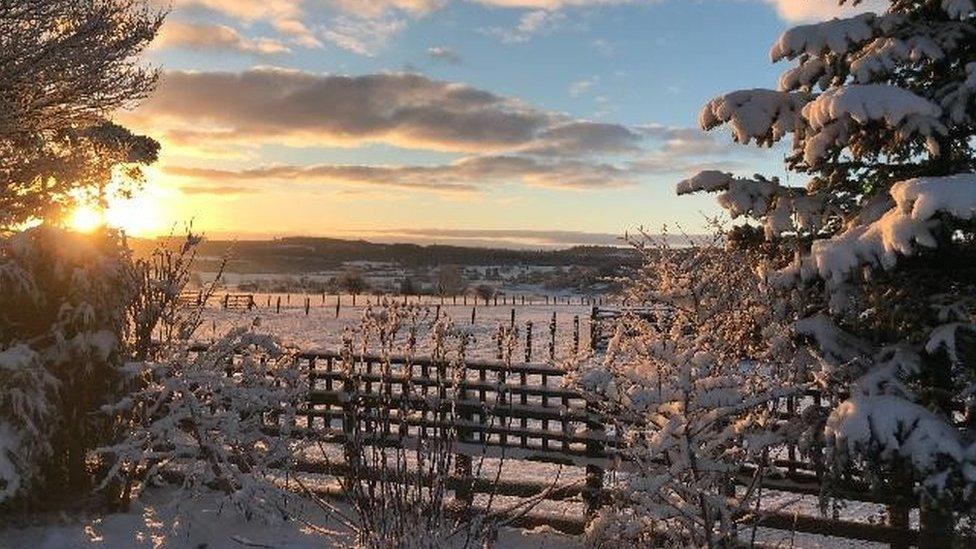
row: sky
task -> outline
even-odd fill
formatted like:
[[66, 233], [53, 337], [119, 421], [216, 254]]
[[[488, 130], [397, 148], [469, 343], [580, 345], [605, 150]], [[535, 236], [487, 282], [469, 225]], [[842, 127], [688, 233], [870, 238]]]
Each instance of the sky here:
[[705, 133], [697, 128], [698, 111], [711, 97], [740, 88], [774, 87], [784, 66], [769, 63], [769, 46], [789, 26], [849, 13], [826, 0], [175, 0], [168, 18], [146, 58], [162, 71], [157, 93], [134, 110], [117, 114], [121, 122], [162, 142], [162, 154], [144, 191], [123, 208], [140, 220], [142, 233], [165, 233], [187, 220], [212, 237], [256, 238], [307, 235], [383, 240], [541, 246], [607, 242], [639, 225], [655, 231], [666, 224], [692, 233], [704, 231], [708, 216], [719, 214], [712, 197], [676, 197], [675, 183], [703, 169], [775, 175], [803, 184], [780, 169], [785, 150], [738, 146], [721, 130]]

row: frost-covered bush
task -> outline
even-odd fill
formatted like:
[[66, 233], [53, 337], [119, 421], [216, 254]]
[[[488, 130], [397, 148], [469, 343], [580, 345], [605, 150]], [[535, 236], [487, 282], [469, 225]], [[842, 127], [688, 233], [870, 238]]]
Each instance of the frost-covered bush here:
[[769, 146], [791, 135], [786, 168], [810, 176], [803, 187], [785, 186], [777, 178], [745, 177], [710, 170], [678, 184], [678, 193], [717, 192], [719, 203], [734, 216], [745, 216], [764, 226], [766, 245], [793, 252], [794, 260], [771, 271], [769, 279], [788, 292], [821, 292], [822, 306], [811, 307], [796, 329], [806, 333], [821, 364], [809, 373], [825, 394], [821, 439], [811, 438], [813, 456], [826, 459], [836, 477], [858, 472], [887, 493], [909, 498], [913, 492], [922, 494], [922, 524], [931, 543], [948, 545], [953, 522], [949, 511], [971, 513], [974, 508], [976, 380], [974, 327], [976, 275], [976, 151], [972, 145], [976, 132], [976, 67], [973, 45], [976, 34], [976, 4], [968, 0], [892, 0], [884, 12], [799, 26], [785, 32], [770, 50], [771, 59], [794, 64], [781, 76], [778, 90], [740, 90], [715, 98], [704, 107], [699, 121], [705, 130], [728, 124], [736, 141]]
[[6, 382], [0, 400], [0, 424], [6, 424], [8, 452], [10, 441], [16, 441], [13, 466], [14, 478], [7, 480], [3, 495], [12, 496], [12, 486], [50, 496], [84, 490], [89, 486], [91, 464], [86, 462], [87, 452], [110, 431], [109, 421], [97, 414], [98, 407], [112, 399], [121, 386], [118, 368], [122, 360], [126, 308], [131, 292], [128, 275], [129, 256], [121, 237], [109, 231], [84, 236], [44, 226], [18, 233], [0, 242], [0, 358], [0, 379]]
[[751, 268], [752, 259], [743, 252], [725, 251], [720, 236], [689, 249], [671, 249], [664, 243], [636, 242], [645, 259], [644, 267], [629, 282], [628, 303], [645, 304], [628, 312], [620, 322], [605, 355], [583, 365], [572, 379], [616, 421], [615, 429], [625, 442], [620, 454], [627, 467], [615, 477], [610, 506], [600, 511], [588, 528], [589, 541], [600, 547], [662, 545], [722, 547], [735, 545], [740, 535], [740, 524], [751, 517], [770, 450], [790, 436], [773, 415], [777, 400], [795, 394], [793, 355], [788, 330], [789, 310]]
[[187, 345], [174, 346], [159, 360], [129, 364], [127, 373], [141, 380], [139, 390], [102, 409], [107, 414], [121, 414], [132, 422], [123, 439], [114, 445], [99, 448], [98, 452], [112, 457], [113, 465], [102, 484], [119, 481], [138, 491], [147, 483], [170, 483], [180, 487], [180, 499], [195, 496], [202, 490], [224, 492], [227, 501], [245, 517], [280, 521], [287, 518], [286, 506], [291, 496], [281, 483], [296, 455], [300, 437], [293, 437], [296, 413], [307, 392], [306, 378], [285, 349], [273, 338], [237, 328], [203, 350], [195, 350]]
[[125, 362], [158, 357], [159, 347], [152, 339], [174, 340], [187, 334], [198, 322], [199, 312], [180, 306], [179, 297], [187, 281], [198, 238], [191, 235], [174, 247], [156, 249], [148, 258], [134, 259], [121, 234], [107, 230], [86, 235], [42, 225], [0, 240], [0, 387], [0, 424], [5, 425], [1, 457], [5, 465], [0, 468], [0, 502], [21, 494], [26, 502], [56, 504], [58, 496], [84, 494], [102, 474], [109, 461], [89, 452], [117, 438], [128, 426], [128, 419], [100, 412], [101, 408], [138, 388], [124, 371]]

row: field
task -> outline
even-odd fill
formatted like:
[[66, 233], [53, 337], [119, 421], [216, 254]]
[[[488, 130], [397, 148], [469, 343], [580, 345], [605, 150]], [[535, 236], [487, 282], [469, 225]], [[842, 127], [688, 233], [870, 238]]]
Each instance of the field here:
[[[495, 359], [498, 347], [492, 337], [499, 325], [511, 325], [514, 310], [515, 325], [519, 330], [519, 345], [515, 352], [516, 359], [543, 362], [550, 359], [549, 346], [553, 341], [550, 325], [555, 314], [555, 344], [554, 357], [557, 362], [572, 357], [575, 350], [584, 351], [589, 348], [592, 306], [581, 304], [578, 296], [568, 306], [563, 297], [560, 303], [521, 305], [520, 300], [514, 305], [478, 304], [456, 305], [448, 298], [442, 306], [440, 298], [427, 297], [411, 297], [408, 302], [421, 308], [427, 325], [439, 315], [449, 317], [457, 328], [471, 334], [473, 338], [468, 357], [474, 359]], [[279, 335], [286, 344], [305, 350], [338, 350], [344, 330], [358, 325], [366, 308], [377, 303], [377, 297], [358, 296], [354, 307], [351, 296], [342, 296], [337, 316], [336, 296], [307, 296], [310, 305], [306, 314], [305, 296], [294, 294], [255, 294], [255, 308], [222, 308], [220, 295], [205, 311], [204, 322], [197, 334], [199, 339], [210, 340], [232, 328], [253, 326], [256, 332]], [[531, 354], [528, 354], [528, 322], [532, 323]], [[422, 355], [426, 342], [421, 341], [419, 350]], [[576, 344], [577, 322], [579, 339]]]

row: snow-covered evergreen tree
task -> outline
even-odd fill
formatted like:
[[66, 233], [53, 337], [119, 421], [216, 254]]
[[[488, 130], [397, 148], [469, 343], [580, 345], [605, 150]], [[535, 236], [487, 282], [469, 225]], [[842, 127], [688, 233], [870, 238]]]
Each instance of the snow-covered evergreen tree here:
[[976, 481], [973, 419], [976, 384], [976, 340], [973, 336], [976, 280], [976, 148], [976, 5], [970, 0], [892, 0], [886, 12], [799, 26], [785, 32], [772, 47], [770, 59], [792, 61], [776, 89], [741, 90], [717, 97], [704, 107], [699, 121], [705, 130], [727, 124], [737, 142], [771, 146], [791, 134], [786, 168], [809, 176], [804, 187], [783, 186], [776, 178], [742, 177], [715, 171], [701, 173], [677, 185], [679, 194], [702, 191], [719, 192], [719, 203], [734, 216], [746, 216], [760, 222], [771, 245], [794, 250], [795, 259], [770, 274], [770, 280], [792, 291], [824, 290], [824, 305], [796, 326], [817, 345], [823, 368], [814, 374], [832, 403], [823, 426], [827, 460], [837, 472], [855, 466], [888, 480], [907, 477], [923, 494], [923, 523], [938, 535], [949, 535], [949, 509], [969, 510]]

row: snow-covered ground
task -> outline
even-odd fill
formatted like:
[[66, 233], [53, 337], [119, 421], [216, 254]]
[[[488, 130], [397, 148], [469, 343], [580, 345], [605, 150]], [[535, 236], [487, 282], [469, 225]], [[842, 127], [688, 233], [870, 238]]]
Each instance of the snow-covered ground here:
[[[303, 349], [335, 350], [340, 348], [343, 329], [357, 325], [362, 317], [368, 299], [360, 296], [355, 307], [351, 306], [351, 298], [345, 295], [337, 318], [334, 297], [329, 295], [324, 305], [320, 296], [310, 296], [309, 314], [305, 315], [304, 296], [291, 295], [290, 304], [282, 297], [282, 312], [276, 312], [277, 295], [271, 296], [272, 307], [267, 306], [269, 294], [260, 294], [255, 297], [258, 307], [252, 310], [227, 310], [211, 306], [205, 310], [204, 322], [196, 336], [207, 341], [234, 327], [253, 326], [257, 332], [274, 334], [284, 339], [285, 343]], [[582, 351], [589, 347], [591, 306], [573, 305], [496, 305], [483, 306], [446, 304], [439, 307], [439, 314], [449, 316], [457, 327], [474, 335], [474, 343], [469, 349], [469, 359], [494, 359], [498, 348], [492, 338], [499, 324], [510, 325], [512, 310], [515, 310], [515, 322], [520, 331], [520, 344], [515, 356], [520, 360], [525, 357], [526, 323], [532, 321], [532, 360], [540, 362], [547, 360], [550, 341], [549, 325], [555, 312], [556, 318], [556, 360], [563, 360], [573, 355], [574, 345], [574, 318], [579, 318], [579, 346]], [[427, 303], [427, 320], [433, 320], [438, 313], [438, 303]], [[472, 310], [476, 321], [471, 324]]]
[[[171, 490], [157, 489], [144, 494], [132, 506], [129, 512], [83, 517], [49, 516], [36, 517], [35, 524], [22, 527], [0, 528], [0, 549], [63, 549], [84, 548], [113, 549], [169, 548], [222, 549], [264, 548], [287, 549], [312, 548], [325, 549], [346, 547], [353, 540], [312, 505], [302, 507], [300, 515], [315, 526], [335, 531], [334, 535], [321, 534], [297, 520], [271, 524], [256, 521], [246, 522], [232, 509], [220, 507], [220, 498], [211, 495], [188, 501], [174, 498]], [[496, 547], [519, 549], [571, 549], [583, 546], [579, 539], [543, 529], [532, 531], [502, 529]]]

